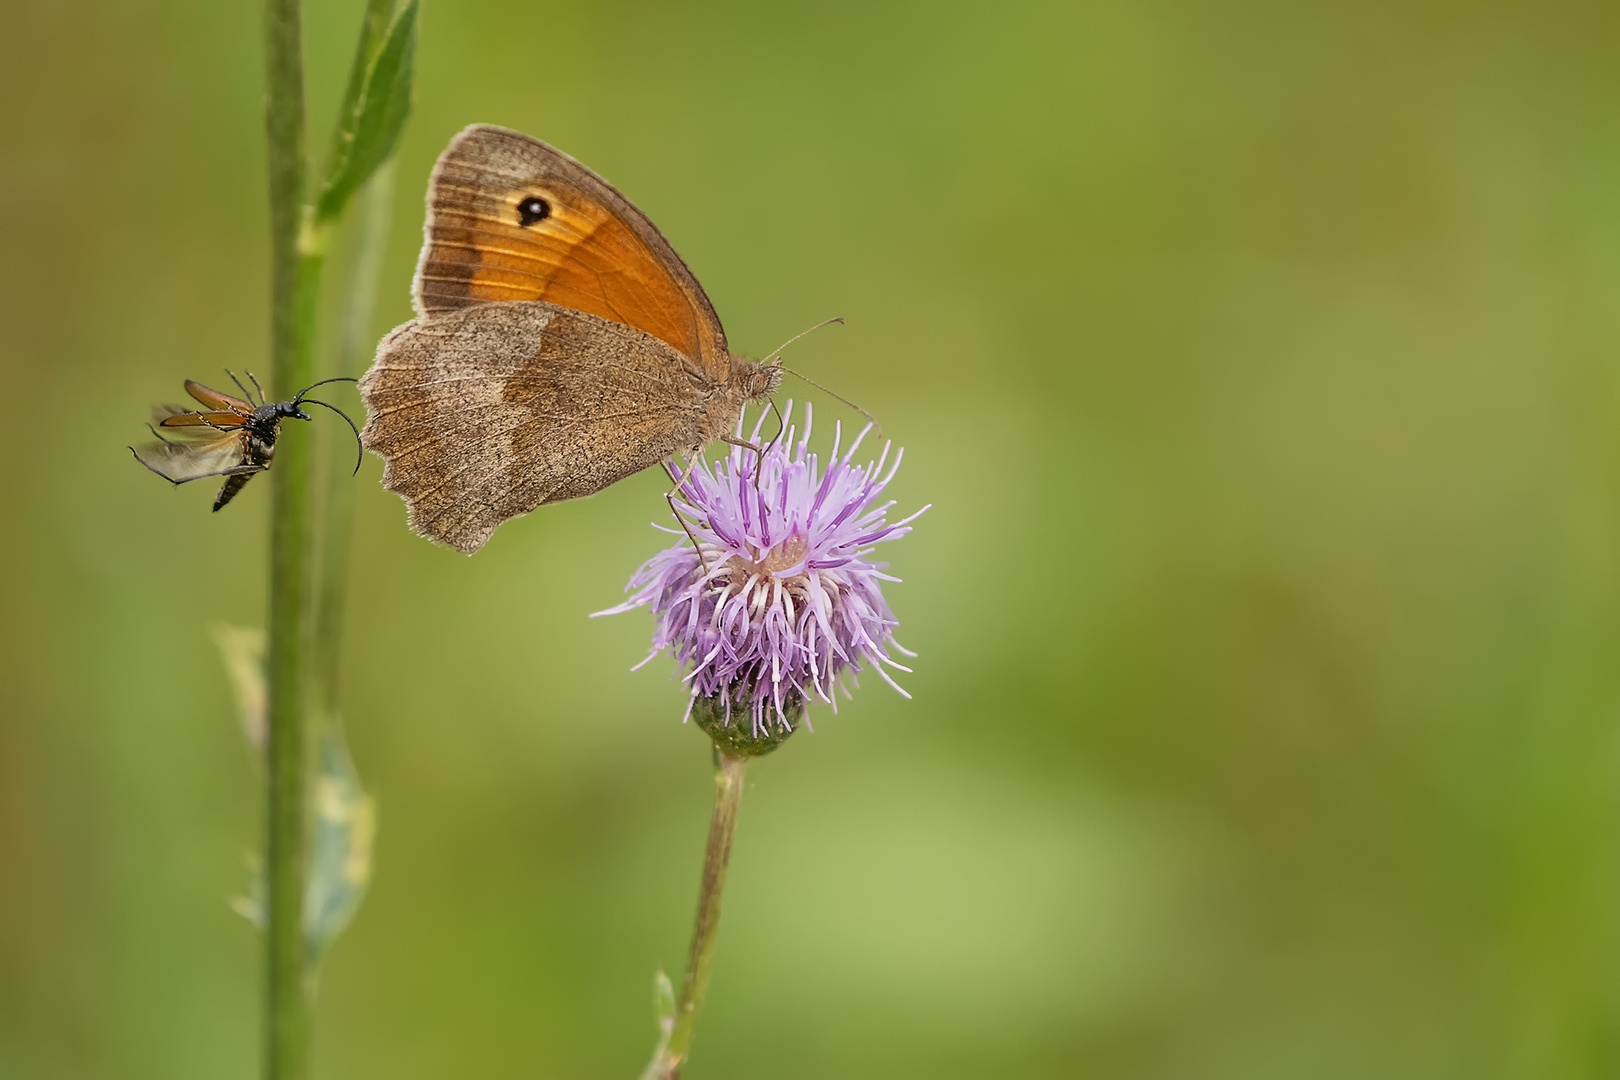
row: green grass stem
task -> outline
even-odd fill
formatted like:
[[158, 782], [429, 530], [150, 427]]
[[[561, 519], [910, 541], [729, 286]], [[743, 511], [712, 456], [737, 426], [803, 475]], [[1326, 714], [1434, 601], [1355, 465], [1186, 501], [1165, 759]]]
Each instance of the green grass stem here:
[[[309, 1016], [302, 926], [306, 856], [306, 609], [310, 546], [311, 445], [300, 432], [278, 443], [276, 465], [270, 472], [272, 491], [268, 660], [269, 728], [267, 752], [265, 992], [264, 1073], [268, 1080], [303, 1080], [308, 1074]], [[272, 261], [271, 334], [272, 394], [280, 401], [291, 397], [313, 378], [312, 334], [322, 257], [320, 237], [304, 226], [305, 152], [300, 0], [265, 0], [268, 156]]]

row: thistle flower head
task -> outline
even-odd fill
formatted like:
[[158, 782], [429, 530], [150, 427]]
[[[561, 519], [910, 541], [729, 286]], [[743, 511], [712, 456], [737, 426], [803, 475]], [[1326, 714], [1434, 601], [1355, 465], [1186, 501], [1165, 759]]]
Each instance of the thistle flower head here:
[[[668, 648], [686, 672], [690, 693], [688, 714], [732, 753], [763, 753], [796, 729], [807, 701], [833, 704], [835, 687], [848, 694], [854, 672], [870, 669], [907, 697], [884, 668], [908, 671], [890, 653], [912, 655], [893, 639], [896, 621], [881, 592], [887, 564], [867, 560], [876, 544], [904, 536], [922, 510], [890, 525], [885, 516], [895, 503], [877, 501], [899, 467], [903, 450], [889, 464], [889, 443], [876, 460], [859, 466], [852, 463], [870, 424], [839, 457], [840, 428], [826, 466], [808, 450], [813, 415], [807, 404], [802, 436], [791, 426], [761, 454], [738, 445], [712, 466], [700, 457], [674, 472], [680, 480], [674, 503], [687, 528], [665, 529], [681, 539], [640, 566], [627, 585], [629, 600], [598, 615], [615, 614], [650, 605], [657, 621], [651, 652], [638, 668]], [[757, 445], [765, 416], [763, 412], [751, 436]], [[783, 423], [792, 420], [791, 401]]]

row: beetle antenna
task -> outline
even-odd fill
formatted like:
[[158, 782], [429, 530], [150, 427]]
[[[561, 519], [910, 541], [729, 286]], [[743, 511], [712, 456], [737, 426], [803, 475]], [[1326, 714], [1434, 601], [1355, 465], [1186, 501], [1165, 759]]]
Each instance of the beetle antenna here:
[[335, 382], [341, 381], [358, 382], [358, 379], [351, 377], [333, 377], [310, 385], [298, 393], [292, 403], [295, 406], [302, 403], [305, 399], [305, 395], [310, 391], [320, 386]]
[[357, 450], [357, 462], [353, 474], [357, 474], [363, 461], [363, 447], [358, 429], [352, 420], [340, 409], [326, 402], [315, 399], [304, 399], [301, 394], [298, 402], [320, 405], [336, 413], [348, 423], [356, 438]]

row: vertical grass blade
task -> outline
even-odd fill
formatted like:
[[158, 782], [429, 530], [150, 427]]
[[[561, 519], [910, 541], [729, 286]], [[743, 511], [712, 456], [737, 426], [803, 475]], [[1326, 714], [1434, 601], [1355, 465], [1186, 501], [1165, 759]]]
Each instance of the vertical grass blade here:
[[[305, 610], [309, 544], [310, 445], [302, 433], [291, 433], [278, 444], [276, 468], [270, 472], [272, 488], [269, 625], [269, 723], [267, 752], [265, 993], [264, 1074], [268, 1080], [303, 1080], [308, 1074], [309, 1019], [304, 976], [303, 908], [305, 864]], [[300, 249], [305, 162], [300, 0], [265, 0], [268, 156], [272, 261], [271, 332], [272, 386], [275, 397], [286, 400], [308, 381], [312, 366], [308, 335], [318, 257]]]

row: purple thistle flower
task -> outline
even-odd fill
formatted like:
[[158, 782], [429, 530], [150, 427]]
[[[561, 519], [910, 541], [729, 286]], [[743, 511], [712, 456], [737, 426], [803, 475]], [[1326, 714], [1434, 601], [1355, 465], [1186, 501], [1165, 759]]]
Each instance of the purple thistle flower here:
[[[680, 480], [674, 504], [700, 548], [692, 548], [685, 531], [656, 526], [682, 539], [643, 564], [627, 584], [628, 601], [595, 615], [617, 614], [650, 604], [657, 620], [652, 649], [637, 669], [668, 648], [688, 673], [690, 718], [697, 705], [699, 724], [718, 741], [726, 728], [728, 749], [761, 754], [792, 732], [810, 699], [832, 704], [835, 686], [849, 693], [844, 674], [871, 669], [907, 698], [883, 666], [910, 671], [892, 658], [891, 651], [914, 656], [893, 639], [896, 621], [881, 592], [887, 565], [866, 560], [875, 544], [904, 536], [922, 510], [892, 525], [884, 518], [894, 501], [873, 505], [898, 470], [903, 449], [884, 473], [890, 444], [876, 461], [858, 467], [850, 462], [871, 424], [839, 458], [840, 427], [825, 471], [808, 448], [813, 414], [807, 404], [802, 439], [791, 426], [762, 456], [738, 445], [712, 466], [700, 457], [674, 473]], [[751, 723], [747, 736], [733, 724], [733, 713], [745, 710]], [[757, 444], [765, 413], [752, 432]]]

